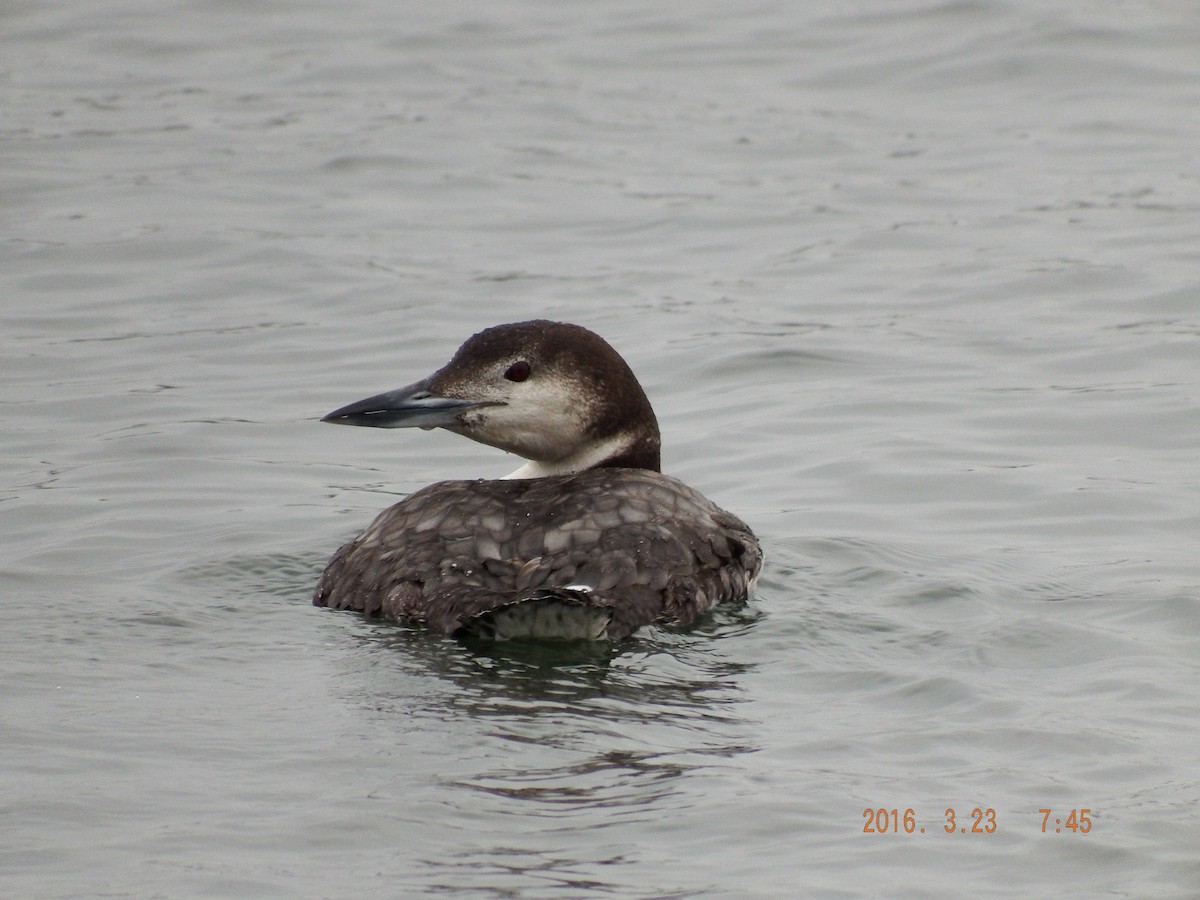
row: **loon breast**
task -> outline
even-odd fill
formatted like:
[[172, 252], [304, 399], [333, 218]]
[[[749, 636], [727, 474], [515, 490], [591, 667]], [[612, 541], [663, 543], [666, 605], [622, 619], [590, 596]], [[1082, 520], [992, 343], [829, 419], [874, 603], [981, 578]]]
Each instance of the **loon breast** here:
[[752, 590], [763, 561], [758, 542], [747, 525], [683, 483], [658, 471], [660, 435], [650, 403], [623, 359], [597, 335], [576, 325], [538, 321], [489, 328], [469, 339], [444, 368], [411, 386], [351, 404], [325, 416], [325, 421], [376, 427], [439, 427], [518, 454], [528, 462], [506, 479], [438, 482], [420, 490], [379, 514], [366, 531], [334, 553], [315, 590], [314, 605], [421, 624], [438, 633], [462, 637], [618, 640], [649, 624], [685, 625], [723, 601], [744, 601]]

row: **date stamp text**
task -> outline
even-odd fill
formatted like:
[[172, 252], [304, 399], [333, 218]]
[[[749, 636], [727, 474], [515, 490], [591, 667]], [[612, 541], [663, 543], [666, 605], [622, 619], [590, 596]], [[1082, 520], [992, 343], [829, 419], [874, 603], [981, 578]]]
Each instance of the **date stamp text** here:
[[[913, 808], [867, 808], [863, 810], [864, 822], [862, 832], [866, 834], [925, 834], [928, 828], [931, 832], [950, 834], [997, 834], [1000, 830], [1000, 817], [994, 808], [977, 806], [969, 809], [948, 807], [931, 818]], [[1042, 808], [1037, 811], [1041, 816], [1040, 828], [1042, 834], [1053, 833], [1088, 834], [1099, 814], [1090, 808], [1073, 808], [1056, 811], [1050, 808]], [[1027, 815], [1021, 819], [1031, 821], [1036, 828], [1036, 822]]]

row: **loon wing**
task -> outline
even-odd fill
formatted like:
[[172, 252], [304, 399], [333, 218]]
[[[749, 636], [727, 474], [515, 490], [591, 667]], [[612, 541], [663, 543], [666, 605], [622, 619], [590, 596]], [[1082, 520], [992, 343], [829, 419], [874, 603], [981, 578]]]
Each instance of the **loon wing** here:
[[746, 525], [681, 482], [653, 471], [633, 469], [598, 469], [572, 475], [523, 480], [441, 482], [422, 489], [383, 512], [359, 537], [342, 547], [330, 561], [314, 593], [314, 605], [361, 611], [368, 616], [422, 622], [438, 633], [492, 637], [622, 638], [648, 623], [686, 624], [721, 601], [746, 599], [761, 565], [759, 545]]

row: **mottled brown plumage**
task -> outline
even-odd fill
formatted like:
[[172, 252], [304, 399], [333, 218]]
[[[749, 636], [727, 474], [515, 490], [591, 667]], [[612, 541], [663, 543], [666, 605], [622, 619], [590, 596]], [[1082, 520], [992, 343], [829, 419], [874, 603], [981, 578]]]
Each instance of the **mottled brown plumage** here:
[[[494, 625], [486, 614], [543, 591], [542, 599], [600, 608], [606, 613], [602, 637], [620, 640], [647, 623], [687, 624], [720, 601], [744, 599], [762, 561], [757, 543], [749, 527], [676, 479], [646, 470], [603, 468], [572, 475], [523, 480], [453, 481], [432, 484], [380, 514], [361, 536], [339, 549], [321, 578], [313, 601], [318, 605], [392, 619], [422, 622], [435, 631], [448, 634], [486, 633]], [[576, 588], [555, 597], [548, 589]]]
[[524, 637], [622, 639], [647, 623], [687, 624], [719, 602], [746, 599], [761, 567], [761, 553], [755, 536], [744, 523], [681, 482], [658, 472], [659, 432], [649, 401], [623, 359], [596, 334], [574, 325], [537, 321], [490, 328], [467, 341], [448, 365], [421, 382], [344, 407], [326, 417], [325, 421], [380, 427], [440, 427], [519, 454], [531, 461], [507, 479], [438, 482], [383, 511], [359, 537], [337, 550], [313, 594], [315, 605], [423, 624], [438, 633], [499, 639]]

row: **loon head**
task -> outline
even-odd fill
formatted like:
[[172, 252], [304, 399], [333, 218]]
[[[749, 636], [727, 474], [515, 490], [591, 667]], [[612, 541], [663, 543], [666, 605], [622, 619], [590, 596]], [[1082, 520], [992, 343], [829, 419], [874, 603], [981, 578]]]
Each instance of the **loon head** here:
[[510, 479], [573, 473], [593, 468], [620, 467], [660, 471], [660, 434], [655, 415], [640, 384], [620, 355], [598, 335], [578, 325], [537, 320], [491, 327], [469, 338], [444, 367], [415, 384], [350, 404], [326, 415], [321, 421], [359, 426], [442, 428], [522, 456], [529, 462], [511, 474]]

